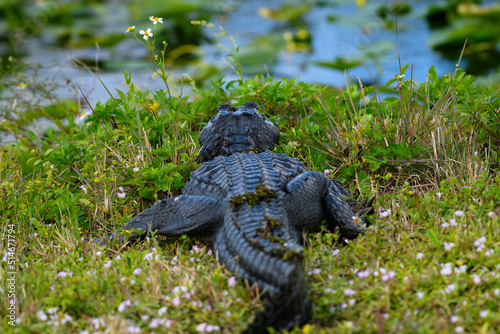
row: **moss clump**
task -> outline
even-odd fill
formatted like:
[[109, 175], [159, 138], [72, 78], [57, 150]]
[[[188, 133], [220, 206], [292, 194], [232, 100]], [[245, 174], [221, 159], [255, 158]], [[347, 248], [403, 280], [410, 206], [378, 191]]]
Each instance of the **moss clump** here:
[[230, 199], [229, 203], [234, 206], [238, 206], [246, 202], [251, 205], [260, 201], [270, 198], [278, 198], [274, 190], [267, 188], [262, 184], [256, 186], [256, 192], [249, 192], [242, 195], [237, 195]]
[[274, 248], [271, 252], [271, 254], [277, 256], [281, 257], [285, 261], [289, 261], [293, 259], [298, 257], [302, 257], [303, 253], [300, 249], [290, 249], [286, 247], [282, 246], [284, 247], [280, 247]]
[[244, 150], [243, 153], [246, 153], [253, 152], [257, 154], [263, 152], [261, 151], [255, 147], [251, 147], [251, 148]]
[[262, 226], [260, 228], [256, 228], [255, 231], [257, 235], [264, 239], [272, 241], [270, 242], [283, 244], [287, 241], [280, 236], [283, 235], [282, 230], [275, 230], [283, 226], [283, 223], [277, 219], [273, 217], [265, 216], [266, 221], [262, 222]]

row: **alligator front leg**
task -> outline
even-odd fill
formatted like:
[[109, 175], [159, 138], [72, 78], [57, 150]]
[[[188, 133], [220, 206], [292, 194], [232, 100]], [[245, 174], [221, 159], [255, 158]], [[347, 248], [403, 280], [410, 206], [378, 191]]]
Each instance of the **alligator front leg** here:
[[324, 219], [327, 221], [329, 229], [333, 231], [338, 227], [342, 238], [353, 239], [365, 231], [364, 224], [361, 224], [362, 220], [357, 218], [356, 214], [352, 210], [344, 196], [350, 194], [337, 183], [319, 172], [309, 171], [294, 178], [287, 186], [288, 194], [285, 199], [285, 206], [287, 210], [291, 225], [294, 226], [299, 233], [305, 228], [311, 227], [319, 223]]
[[[161, 200], [151, 207], [142, 212], [128, 222], [118, 233], [124, 231], [134, 229], [133, 237], [143, 237], [148, 233], [156, 230], [158, 234], [171, 237], [176, 236], [180, 236], [184, 234], [204, 237], [209, 236], [213, 236], [221, 225], [223, 221], [225, 206], [222, 201], [202, 196], [190, 196], [183, 195]], [[123, 237], [117, 237], [114, 234], [107, 237], [109, 242], [117, 239], [123, 243]]]

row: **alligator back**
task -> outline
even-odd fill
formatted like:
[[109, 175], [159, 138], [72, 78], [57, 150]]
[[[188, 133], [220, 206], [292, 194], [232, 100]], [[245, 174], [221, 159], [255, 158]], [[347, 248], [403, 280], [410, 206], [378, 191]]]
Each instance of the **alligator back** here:
[[218, 157], [211, 161], [203, 163], [198, 170], [192, 173], [191, 179], [184, 188], [184, 195], [199, 195], [218, 198], [224, 198], [229, 202], [223, 224], [214, 239], [214, 245], [219, 261], [224, 264], [229, 271], [252, 284], [256, 284], [264, 297], [265, 310], [257, 314], [253, 324], [247, 329], [247, 333], [267, 333], [266, 327], [288, 328], [298, 323], [305, 323], [311, 316], [311, 304], [301, 264], [303, 256], [299, 233], [291, 228], [282, 204], [287, 183], [296, 176], [306, 171], [301, 162], [285, 155], [267, 151], [257, 154], [252, 152], [235, 154], [225, 157]]

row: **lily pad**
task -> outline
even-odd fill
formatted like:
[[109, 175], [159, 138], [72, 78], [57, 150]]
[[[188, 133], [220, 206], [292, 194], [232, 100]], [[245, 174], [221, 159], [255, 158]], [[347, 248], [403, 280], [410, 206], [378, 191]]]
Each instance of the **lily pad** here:
[[276, 33], [272, 34], [257, 37], [253, 40], [241, 48], [238, 54], [240, 62], [244, 71], [247, 72], [261, 72], [263, 68], [263, 64], [269, 66], [271, 62], [275, 60], [278, 56], [286, 47], [286, 42], [284, 39], [282, 34]]

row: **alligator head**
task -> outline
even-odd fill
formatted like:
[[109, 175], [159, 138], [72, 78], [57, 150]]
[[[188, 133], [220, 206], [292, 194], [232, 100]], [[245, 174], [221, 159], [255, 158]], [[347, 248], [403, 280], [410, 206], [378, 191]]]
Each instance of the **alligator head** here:
[[217, 107], [218, 113], [212, 118], [199, 135], [199, 141], [202, 147], [200, 153], [200, 157], [201, 161], [207, 161], [211, 160], [217, 156], [227, 156], [239, 152], [241, 153], [251, 151], [258, 153], [273, 149], [278, 142], [280, 134], [278, 128], [257, 110], [257, 105], [253, 102], [247, 102], [242, 106], [234, 107], [229, 104], [222, 104]]

